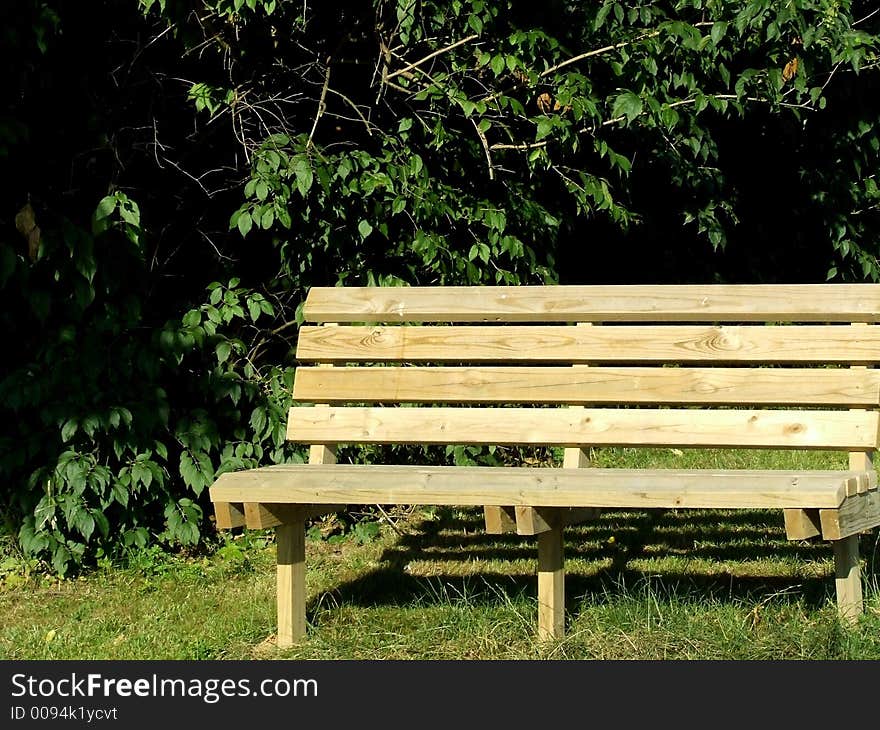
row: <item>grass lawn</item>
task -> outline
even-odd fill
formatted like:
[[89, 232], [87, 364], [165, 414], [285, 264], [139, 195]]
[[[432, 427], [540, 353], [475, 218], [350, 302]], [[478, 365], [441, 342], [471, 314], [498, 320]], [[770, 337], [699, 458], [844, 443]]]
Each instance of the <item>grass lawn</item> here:
[[[370, 530], [327, 539], [314, 536], [307, 542], [310, 637], [299, 647], [281, 651], [274, 646], [274, 549], [271, 532], [232, 536], [206, 556], [171, 556], [155, 550], [132, 554], [124, 565], [102, 567], [67, 582], [20, 572], [9, 559], [0, 566], [0, 659], [17, 659], [880, 659], [880, 596], [876, 569], [880, 556], [877, 531], [862, 536], [862, 552], [866, 569], [866, 612], [856, 627], [844, 628], [835, 617], [832, 552], [828, 543], [786, 541], [780, 511], [619, 511], [566, 531], [568, 633], [564, 641], [542, 644], [536, 642], [536, 538], [484, 534], [480, 509], [418, 508], [395, 510], [374, 537]], [[721, 467], [755, 455], [666, 452], [651, 456], [650, 465]], [[838, 456], [765, 454], [749, 468], [816, 466], [836, 469]], [[609, 449], [597, 455], [601, 466], [641, 466], [644, 455]]]

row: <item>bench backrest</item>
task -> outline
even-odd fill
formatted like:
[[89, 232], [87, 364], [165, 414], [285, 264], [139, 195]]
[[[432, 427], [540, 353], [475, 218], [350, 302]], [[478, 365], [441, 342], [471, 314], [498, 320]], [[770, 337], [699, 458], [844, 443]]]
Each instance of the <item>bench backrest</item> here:
[[880, 358], [880, 284], [835, 284], [829, 285], [582, 286], [354, 288], [313, 288], [307, 297], [296, 353], [295, 401], [327, 407], [293, 405], [288, 422], [288, 439], [311, 444], [363, 443], [588, 446], [748, 447], [874, 451], [879, 441], [880, 371], [871, 368]]

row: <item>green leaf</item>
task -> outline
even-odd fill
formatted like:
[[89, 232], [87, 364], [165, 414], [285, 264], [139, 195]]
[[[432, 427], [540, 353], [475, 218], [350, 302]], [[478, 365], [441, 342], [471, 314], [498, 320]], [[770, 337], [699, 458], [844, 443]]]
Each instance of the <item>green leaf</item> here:
[[183, 325], [189, 327], [193, 327], [198, 326], [201, 322], [201, 311], [193, 309], [187, 312], [182, 319]]
[[493, 56], [490, 63], [490, 67], [496, 76], [500, 75], [504, 71], [505, 67], [505, 63], [504, 56], [500, 54]]
[[125, 486], [118, 481], [113, 481], [115, 482], [111, 485], [110, 494], [113, 500], [123, 506], [127, 506], [129, 499], [129, 491]]
[[553, 120], [547, 117], [543, 117], [538, 120], [535, 141], [539, 141], [549, 136], [553, 129]]
[[257, 406], [253, 411], [251, 415], [250, 422], [255, 434], [258, 438], [262, 436], [267, 423], [266, 409], [261, 406]]
[[639, 96], [630, 91], [626, 91], [616, 97], [612, 111], [613, 118], [625, 117], [630, 124], [643, 111], [643, 103]]
[[92, 509], [90, 513], [96, 524], [102, 537], [106, 539], [108, 537], [110, 528], [109, 522], [106, 516], [99, 510]]
[[598, 30], [603, 25], [614, 5], [610, 2], [606, 2], [599, 10], [596, 15], [593, 28], [594, 30]]
[[88, 541], [95, 529], [95, 521], [91, 514], [86, 509], [78, 509], [74, 515], [73, 526], [76, 529], [84, 536]]
[[216, 345], [215, 352], [220, 364], [224, 363], [229, 357], [232, 350], [232, 346], [230, 342], [226, 341], [222, 341]]
[[34, 511], [35, 529], [40, 530], [48, 523], [55, 514], [56, 510], [56, 503], [46, 494], [40, 501]]
[[78, 422], [74, 419], [68, 419], [62, 427], [61, 432], [62, 442], [69, 442], [78, 429]]
[[358, 225], [358, 230], [360, 234], [362, 239], [366, 239], [370, 235], [373, 230], [372, 225], [366, 220], [361, 220]]
[[127, 223], [136, 227], [140, 225], [140, 214], [138, 206], [133, 201], [129, 201], [128, 205], [119, 205], [119, 211], [120, 217]]
[[238, 229], [243, 237], [246, 236], [251, 229], [253, 222], [250, 213], [244, 212], [239, 217], [237, 223]]
[[300, 155], [295, 158], [293, 169], [296, 179], [297, 188], [303, 198], [306, 197], [313, 184], [313, 172], [311, 164], [308, 158], [304, 155]]
[[116, 208], [118, 201], [115, 196], [106, 196], [99, 202], [94, 215], [96, 221], [102, 220], [110, 216]]
[[717, 45], [726, 33], [728, 26], [728, 22], [715, 22], [711, 28], [710, 35], [713, 43]]
[[134, 462], [131, 468], [132, 479], [136, 482], [142, 483], [144, 487], [148, 488], [152, 482], [152, 474], [148, 466], [139, 462]]
[[52, 563], [53, 567], [59, 575], [63, 576], [67, 573], [68, 565], [72, 557], [70, 550], [65, 545], [57, 544], [54, 547], [52, 557]]

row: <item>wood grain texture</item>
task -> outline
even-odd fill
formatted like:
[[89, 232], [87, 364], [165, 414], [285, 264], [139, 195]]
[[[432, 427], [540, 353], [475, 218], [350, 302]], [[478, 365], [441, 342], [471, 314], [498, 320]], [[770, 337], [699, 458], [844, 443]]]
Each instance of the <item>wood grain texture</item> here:
[[336, 403], [353, 402], [380, 402], [584, 404], [622, 403], [629, 404], [697, 404], [872, 406], [880, 406], [880, 370], [869, 369], [855, 370], [841, 368], [607, 367], [576, 368], [555, 366], [463, 367], [340, 367], [331, 369], [303, 366], [296, 370], [293, 395], [296, 401]]
[[835, 579], [838, 610], [841, 619], [848, 623], [854, 624], [863, 611], [863, 600], [860, 573], [859, 540], [857, 534], [843, 539], [835, 541], [833, 545], [835, 566]]
[[574, 525], [597, 518], [601, 512], [598, 508], [588, 507], [551, 508], [515, 506], [514, 511], [515, 518], [514, 531], [520, 535], [537, 535], [554, 528], [559, 524], [563, 526]]
[[277, 564], [276, 573], [277, 647], [284, 648], [292, 646], [306, 636], [306, 595], [305, 528], [304, 521], [276, 526]]
[[[848, 471], [589, 469], [553, 469], [502, 467], [467, 467], [335, 464], [331, 465], [282, 465], [224, 474], [209, 488], [212, 501], [323, 504], [406, 504], [528, 506], [542, 507], [781, 508], [838, 508], [845, 498], [845, 481], [858, 474]], [[872, 472], [869, 477], [876, 485], [877, 475]]]
[[377, 326], [301, 327], [296, 354], [299, 361], [352, 362], [476, 362], [535, 363], [539, 362], [577, 364], [671, 362], [682, 363], [718, 362], [741, 363], [874, 363], [880, 361], [880, 327], [868, 326], [859, 329], [838, 325], [764, 326], [647, 325], [584, 327], [558, 325], [527, 325], [493, 326], [474, 325], [470, 326]]
[[509, 322], [642, 321], [765, 321], [872, 322], [880, 320], [880, 284], [716, 285], [600, 285], [436, 287], [312, 287], [308, 293], [303, 312], [306, 322], [460, 322], [505, 321]]
[[806, 540], [821, 535], [821, 530], [819, 510], [813, 509], [808, 510], [802, 509], [784, 509], [784, 521], [787, 539], [792, 540]]
[[503, 507], [495, 505], [486, 505], [484, 508], [484, 517], [485, 529], [487, 534], [497, 534], [514, 533], [517, 529], [514, 507]]
[[559, 517], [551, 518], [549, 514], [545, 515], [555, 524], [551, 529], [538, 534], [538, 638], [543, 641], [564, 639], [565, 626], [564, 621], [565, 596], [564, 589], [564, 554], [563, 529]]
[[370, 407], [332, 407], [316, 408], [299, 406], [289, 409], [287, 436], [289, 440], [308, 443], [485, 444], [505, 445], [594, 446], [652, 446], [856, 449], [875, 448], [878, 430], [878, 413], [869, 411], [837, 411], [642, 409], [481, 408], [427, 407], [398, 408]]
[[321, 516], [344, 509], [344, 505], [315, 505], [289, 504], [272, 504], [248, 502], [244, 504], [244, 514], [246, 526], [250, 529], [266, 529], [285, 524], [291, 524]]
[[851, 536], [880, 525], [880, 493], [876, 489], [847, 497], [838, 509], [820, 509], [820, 517], [823, 539], [838, 540]]
[[244, 526], [246, 523], [243, 505], [220, 502], [213, 504], [215, 515], [215, 525], [217, 529], [230, 529]]

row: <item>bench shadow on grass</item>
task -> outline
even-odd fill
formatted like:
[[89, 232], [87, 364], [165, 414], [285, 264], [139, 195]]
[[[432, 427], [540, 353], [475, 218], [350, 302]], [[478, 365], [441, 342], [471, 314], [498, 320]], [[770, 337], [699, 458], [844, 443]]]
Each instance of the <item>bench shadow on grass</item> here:
[[[635, 586], [658, 579], [669, 599], [699, 597], [734, 604], [759, 602], [770, 596], [779, 601], [793, 603], [800, 601], [809, 609], [819, 609], [833, 599], [832, 546], [823, 540], [789, 541], [785, 539], [781, 511], [700, 512], [651, 510], [605, 513], [598, 519], [565, 529], [566, 601], [569, 612], [582, 604], [622, 597]], [[337, 587], [313, 601], [309, 614], [329, 595], [335, 603], [368, 607], [412, 603], [436, 605], [454, 596], [466, 596], [471, 604], [496, 604], [500, 595], [536, 597], [536, 538], [512, 534], [486, 535], [480, 510], [466, 513], [447, 510], [439, 518], [418, 523], [382, 552], [379, 567]], [[863, 542], [868, 579], [877, 575], [877, 538], [873, 535]], [[411, 574], [411, 564], [431, 564], [429, 574]], [[660, 561], [654, 570], [633, 565], [647, 559]], [[663, 558], [671, 558], [672, 567], [665, 567]], [[688, 570], [675, 569], [676, 559]], [[443, 564], [460, 568], [443, 570]]]

